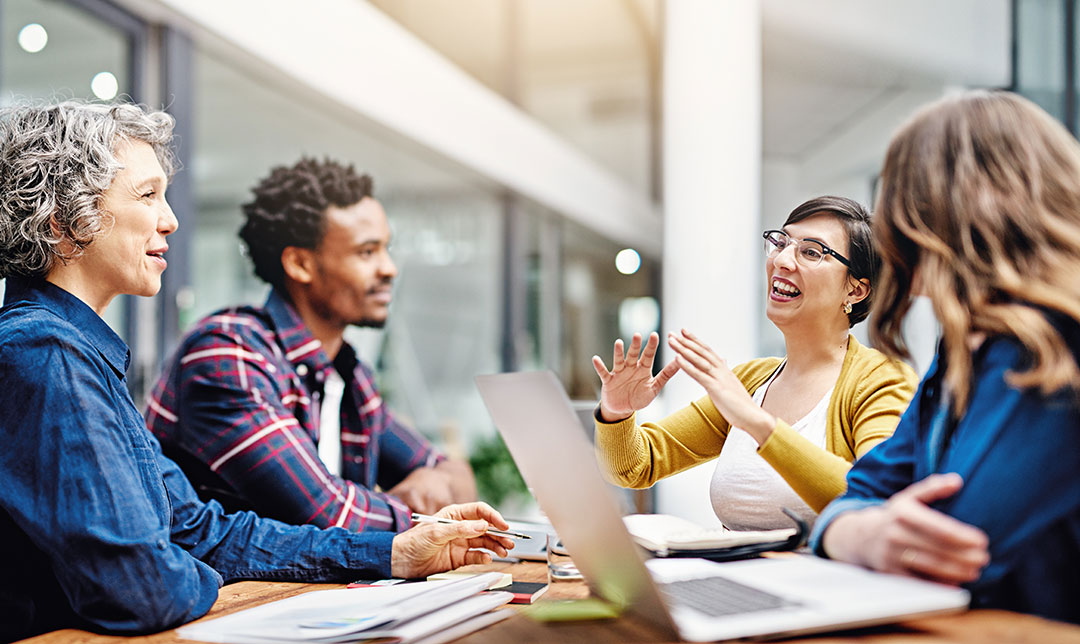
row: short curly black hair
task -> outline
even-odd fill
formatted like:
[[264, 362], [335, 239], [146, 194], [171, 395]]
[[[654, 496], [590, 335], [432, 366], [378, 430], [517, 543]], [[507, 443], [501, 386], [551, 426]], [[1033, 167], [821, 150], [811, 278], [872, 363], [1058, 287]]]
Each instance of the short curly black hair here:
[[254, 200], [242, 206], [246, 220], [239, 233], [254, 267], [255, 274], [279, 290], [283, 290], [285, 274], [281, 263], [283, 249], [290, 246], [314, 249], [318, 246], [325, 232], [325, 215], [329, 206], [344, 207], [351, 206], [372, 195], [373, 181], [369, 175], [357, 172], [351, 164], [347, 166], [329, 159], [319, 161], [313, 158], [303, 157], [294, 166], [277, 166], [252, 189]]

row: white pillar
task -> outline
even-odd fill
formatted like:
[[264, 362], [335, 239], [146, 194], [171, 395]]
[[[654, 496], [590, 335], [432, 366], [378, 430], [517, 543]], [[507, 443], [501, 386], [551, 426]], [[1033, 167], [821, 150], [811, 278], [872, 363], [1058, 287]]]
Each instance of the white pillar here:
[[[666, 3], [664, 79], [664, 230], [663, 319], [666, 332], [686, 327], [698, 334], [733, 365], [756, 356], [761, 309], [762, 267], [760, 244], [761, 108], [761, 0], [670, 0]], [[657, 511], [687, 517], [704, 525], [716, 521], [707, 495], [712, 462], [661, 482], [657, 492]], [[703, 389], [683, 373], [678, 375], [666, 386], [664, 405], [670, 412], [703, 395]]]

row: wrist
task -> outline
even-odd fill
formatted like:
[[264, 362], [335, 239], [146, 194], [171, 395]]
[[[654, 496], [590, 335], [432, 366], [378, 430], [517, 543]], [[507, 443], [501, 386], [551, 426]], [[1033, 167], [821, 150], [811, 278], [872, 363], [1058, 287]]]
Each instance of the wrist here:
[[756, 412], [741, 428], [748, 433], [755, 439], [759, 446], [763, 445], [773, 433], [777, 421], [776, 417], [757, 406]]
[[598, 405], [594, 416], [598, 421], [607, 424], [613, 424], [621, 422], [633, 415], [633, 411], [621, 414], [617, 412], [613, 412], [605, 408], [602, 402]]
[[873, 519], [870, 514], [875, 509], [865, 509], [846, 512], [836, 517], [827, 528], [822, 536], [821, 547], [827, 557], [836, 560], [864, 566], [869, 564], [859, 546], [868, 542], [867, 527], [866, 522]]

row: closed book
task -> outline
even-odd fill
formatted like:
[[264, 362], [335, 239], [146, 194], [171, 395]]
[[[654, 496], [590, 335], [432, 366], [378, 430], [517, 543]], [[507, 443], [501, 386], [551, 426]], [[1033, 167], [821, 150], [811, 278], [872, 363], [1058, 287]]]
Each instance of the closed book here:
[[545, 592], [548, 588], [548, 584], [540, 582], [533, 582], [515, 581], [507, 586], [501, 587], [497, 589], [489, 589], [504, 592], [509, 592], [513, 594], [513, 598], [509, 603], [527, 604], [531, 604]]

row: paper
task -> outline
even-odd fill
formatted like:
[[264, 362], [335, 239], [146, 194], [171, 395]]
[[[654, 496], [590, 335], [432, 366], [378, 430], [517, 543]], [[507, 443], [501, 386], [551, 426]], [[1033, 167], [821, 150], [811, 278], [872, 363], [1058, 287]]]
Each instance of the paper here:
[[675, 516], [659, 514], [635, 514], [624, 517], [624, 522], [632, 537], [641, 545], [650, 550], [658, 552], [704, 550], [734, 547], [753, 544], [784, 541], [796, 533], [796, 529], [784, 529], [760, 531], [733, 531], [725, 529], [705, 529], [692, 522]]
[[435, 581], [379, 587], [318, 591], [270, 603], [223, 617], [189, 625], [178, 630], [179, 638], [234, 644], [253, 644], [257, 642], [294, 641], [329, 643], [368, 639], [368, 632], [386, 632], [405, 627], [414, 620], [463, 605], [465, 609], [442, 612], [440, 625], [450, 625], [476, 614], [472, 609], [478, 606], [487, 606], [483, 611], [512, 599], [510, 593], [485, 593], [481, 601], [465, 602], [501, 580], [503, 573], [486, 573], [452, 581]]

